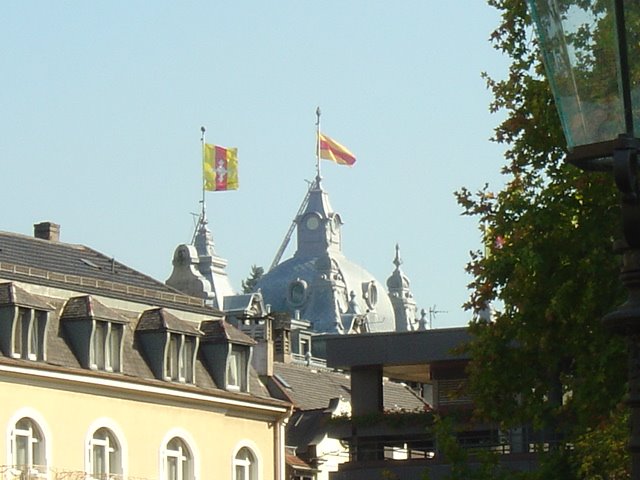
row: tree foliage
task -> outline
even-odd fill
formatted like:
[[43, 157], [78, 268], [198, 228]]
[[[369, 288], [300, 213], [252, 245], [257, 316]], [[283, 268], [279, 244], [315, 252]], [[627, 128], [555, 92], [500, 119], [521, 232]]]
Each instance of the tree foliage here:
[[241, 282], [243, 293], [250, 293], [254, 291], [255, 287], [260, 279], [264, 273], [264, 268], [256, 265], [251, 265], [251, 271], [249, 275], [246, 279]]
[[[564, 476], [555, 478], [624, 478], [608, 476], [595, 460], [588, 475], [582, 462], [591, 442], [601, 445], [605, 437], [618, 446], [621, 439], [615, 433], [625, 409], [618, 408], [624, 393], [626, 376], [624, 343], [602, 327], [601, 318], [622, 301], [623, 290], [618, 279], [619, 259], [612, 253], [612, 243], [620, 234], [620, 213], [613, 181], [608, 174], [585, 173], [563, 162], [565, 143], [551, 93], [545, 77], [525, 4], [522, 0], [488, 0], [501, 14], [501, 23], [491, 36], [494, 47], [510, 57], [511, 63], [507, 77], [500, 81], [484, 75], [493, 94], [492, 111], [504, 111], [507, 117], [495, 130], [494, 141], [506, 145], [505, 186], [498, 192], [491, 192], [487, 186], [476, 193], [464, 188], [456, 194], [465, 214], [478, 218], [486, 245], [485, 251], [473, 252], [467, 270], [473, 277], [468, 307], [477, 313], [469, 327], [476, 338], [469, 346], [472, 360], [469, 370], [471, 387], [480, 416], [497, 422], [504, 427], [527, 424], [539, 429], [553, 429], [564, 434], [567, 442], [579, 441], [575, 449], [563, 452]], [[481, 314], [492, 309], [491, 321]], [[615, 458], [624, 463], [624, 455]]]

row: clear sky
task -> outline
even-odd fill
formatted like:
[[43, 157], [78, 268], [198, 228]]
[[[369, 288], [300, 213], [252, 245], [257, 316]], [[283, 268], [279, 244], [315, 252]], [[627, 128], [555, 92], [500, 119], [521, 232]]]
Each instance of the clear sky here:
[[398, 243], [419, 309], [437, 307], [434, 327], [465, 325], [470, 315], [460, 307], [467, 300], [470, 277], [463, 271], [471, 250], [481, 248], [476, 220], [461, 216], [453, 192], [464, 185], [475, 191], [487, 182], [497, 190], [502, 184], [503, 147], [488, 141], [501, 116], [489, 113], [490, 93], [480, 75], [483, 70], [498, 78], [505, 75], [507, 60], [492, 48], [487, 38], [498, 23], [498, 13], [481, 0], [410, 0], [394, 2], [373, 0], [178, 1], [24, 1], [5, 1], [0, 8], [0, 154], [2, 173], [0, 230], [32, 235], [33, 223], [51, 221], [61, 224], [61, 241], [87, 245], [162, 281], [169, 277], [174, 247], [190, 242], [202, 192], [200, 126], [207, 127], [207, 142], [239, 148], [240, 190], [206, 193], [206, 202], [217, 253], [229, 262], [227, 270], [235, 289], [253, 265], [269, 266], [315, 174], [315, 109], [321, 106], [323, 131], [355, 152], [358, 162], [351, 168], [322, 161], [323, 184], [343, 221], [343, 253], [386, 283]]

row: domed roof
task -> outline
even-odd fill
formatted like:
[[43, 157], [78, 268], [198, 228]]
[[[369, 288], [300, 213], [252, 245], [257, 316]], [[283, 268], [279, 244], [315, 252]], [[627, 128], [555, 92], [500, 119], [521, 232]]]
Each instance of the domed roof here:
[[345, 257], [341, 251], [341, 233], [342, 221], [339, 215], [332, 210], [326, 194], [317, 178], [310, 189], [307, 205], [295, 220], [297, 231], [297, 249], [293, 257], [281, 263], [262, 276], [256, 286], [262, 293], [265, 304], [271, 305], [271, 311], [287, 311], [294, 317], [298, 312], [300, 317], [311, 322], [312, 330], [325, 333], [348, 333], [356, 329], [356, 324], [368, 331], [395, 331], [394, 309], [383, 285], [363, 268]]

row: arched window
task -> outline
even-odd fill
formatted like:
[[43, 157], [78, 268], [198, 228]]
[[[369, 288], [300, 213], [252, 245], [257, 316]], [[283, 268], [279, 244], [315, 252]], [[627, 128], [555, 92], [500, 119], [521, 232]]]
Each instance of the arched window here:
[[193, 455], [185, 442], [180, 437], [173, 437], [167, 444], [164, 453], [164, 471], [165, 480], [194, 480]]
[[114, 434], [107, 428], [102, 427], [96, 430], [90, 440], [89, 449], [90, 474], [92, 478], [101, 480], [110, 478], [114, 475], [122, 475], [122, 456], [120, 444]]
[[252, 451], [246, 447], [242, 447], [237, 453], [234, 459], [234, 480], [258, 480], [257, 470], [258, 471], [256, 458]]
[[26, 479], [29, 475], [46, 474], [46, 469], [45, 440], [41, 430], [37, 423], [29, 417], [24, 417], [17, 421], [12, 431], [11, 438], [12, 464], [14, 468], [22, 472]]

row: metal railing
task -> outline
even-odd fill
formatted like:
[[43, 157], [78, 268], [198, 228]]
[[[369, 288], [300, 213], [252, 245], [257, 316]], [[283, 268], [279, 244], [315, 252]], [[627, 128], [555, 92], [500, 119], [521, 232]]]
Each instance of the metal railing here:
[[292, 353], [291, 356], [293, 363], [311, 366], [315, 366], [322, 367], [326, 368], [327, 364], [326, 363], [326, 359], [310, 356], [308, 355]]
[[[380, 435], [357, 435], [347, 439], [349, 447], [349, 461], [354, 462], [376, 460], [391, 460], [438, 459], [440, 453], [437, 440], [431, 432], [426, 431], [421, 435], [409, 435], [400, 433]], [[460, 446], [471, 453], [477, 453], [483, 451], [491, 451], [500, 455], [521, 454], [534, 454], [564, 448], [572, 448], [563, 440], [562, 435], [531, 431], [527, 429], [523, 429], [517, 432], [503, 431], [496, 429], [477, 431], [465, 431], [456, 433], [456, 440]]]
[[0, 479], [5, 480], [153, 480], [150, 478], [133, 476], [129, 475], [125, 476], [121, 474], [105, 474], [95, 475], [87, 472], [76, 470], [60, 469], [39, 465], [0, 465]]

